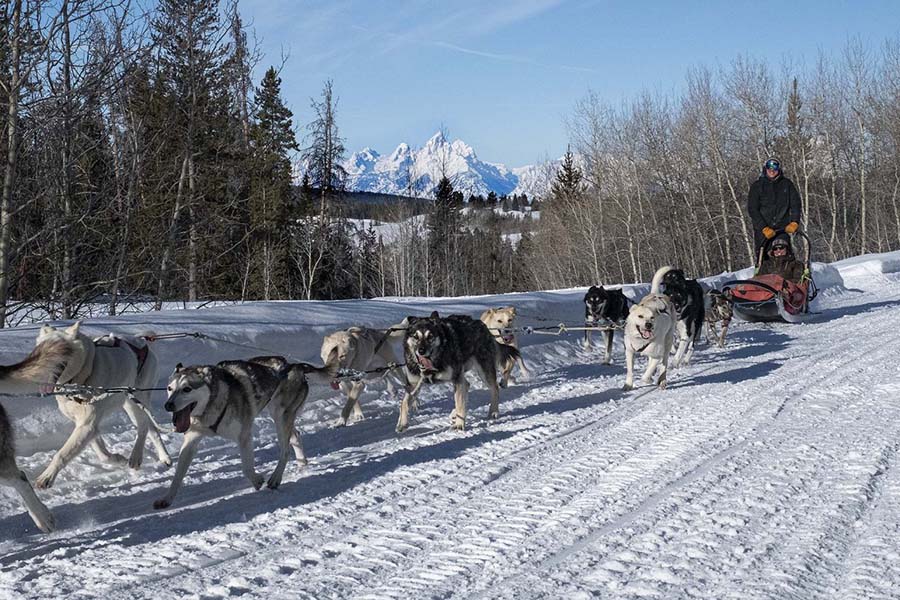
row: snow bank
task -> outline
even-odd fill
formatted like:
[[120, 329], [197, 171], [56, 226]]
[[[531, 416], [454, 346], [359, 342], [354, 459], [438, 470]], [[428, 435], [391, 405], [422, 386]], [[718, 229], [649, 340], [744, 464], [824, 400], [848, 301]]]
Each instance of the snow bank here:
[[867, 278], [900, 272], [900, 251], [878, 254], [869, 254], [851, 258], [836, 262], [832, 265], [844, 278], [849, 279]]

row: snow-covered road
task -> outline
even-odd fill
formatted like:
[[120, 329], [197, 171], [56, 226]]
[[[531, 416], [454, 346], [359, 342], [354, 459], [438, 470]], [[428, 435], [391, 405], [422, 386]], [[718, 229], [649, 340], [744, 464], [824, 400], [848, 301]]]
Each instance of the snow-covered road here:
[[[319, 390], [302, 420], [309, 467], [289, 466], [281, 490], [254, 492], [242, 476], [235, 446], [223, 440], [205, 441], [172, 510], [152, 510], [172, 474], [147, 457], [142, 471], [128, 472], [101, 465], [87, 452], [61, 474], [54, 488], [40, 495], [55, 513], [60, 530], [49, 536], [38, 534], [11, 491], [0, 488], [0, 597], [397, 598], [900, 598], [900, 297], [900, 276], [883, 273], [898, 254], [838, 265], [846, 285], [824, 291], [818, 322], [801, 325], [735, 325], [723, 350], [703, 345], [691, 366], [673, 372], [667, 391], [644, 386], [626, 394], [620, 342], [612, 366], [599, 366], [599, 353], [584, 353], [574, 337], [531, 336], [523, 341], [531, 378], [501, 392], [501, 419], [486, 422], [486, 391], [472, 392], [469, 428], [463, 433], [447, 430], [451, 401], [449, 387], [428, 388], [407, 432], [394, 434], [398, 404], [379, 388], [362, 397], [366, 420], [346, 428], [331, 428], [342, 401], [330, 390]], [[470, 299], [401, 302], [283, 303], [154, 316], [154, 331], [243, 328], [254, 343], [311, 360], [322, 332], [356, 322], [386, 326], [404, 314], [437, 309], [475, 314], [484, 306], [515, 303], [532, 324], [538, 318], [577, 321], [581, 291]], [[21, 439], [20, 465], [33, 479], [69, 430], [48, 403], [37, 404], [11, 406]], [[237, 357], [223, 346], [204, 349], [194, 341], [166, 345], [162, 365]], [[273, 469], [278, 451], [270, 420], [260, 419], [256, 463], [264, 472]], [[0, 337], [6, 365], [27, 351], [33, 330]], [[115, 419], [106, 438], [117, 451], [126, 451], [134, 436], [124, 417]], [[182, 436], [170, 433], [165, 438], [174, 455]], [[118, 322], [97, 322], [98, 333]], [[164, 421], [159, 397], [153, 411]], [[144, 324], [131, 316], [129, 331]]]

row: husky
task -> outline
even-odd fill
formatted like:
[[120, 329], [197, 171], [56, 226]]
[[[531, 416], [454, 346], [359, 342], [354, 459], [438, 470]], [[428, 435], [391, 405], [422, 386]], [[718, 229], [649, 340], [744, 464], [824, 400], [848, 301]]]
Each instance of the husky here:
[[695, 346], [700, 337], [705, 317], [705, 310], [704, 291], [701, 285], [695, 280], [686, 279], [683, 270], [671, 267], [664, 267], [665, 271], [662, 281], [662, 286], [675, 308], [677, 319], [676, 323], [679, 342], [673, 366], [677, 368], [690, 362]]
[[442, 318], [434, 311], [431, 316], [426, 318], [410, 316], [404, 321], [406, 328], [404, 339], [405, 369], [409, 385], [401, 403], [400, 414], [396, 429], [399, 433], [407, 428], [410, 402], [417, 403], [417, 395], [422, 383], [451, 382], [454, 386], [455, 407], [450, 416], [451, 424], [454, 429], [463, 430], [465, 426], [469, 385], [465, 377], [466, 372], [474, 369], [490, 392], [489, 418], [493, 419], [499, 417], [499, 387], [497, 379], [497, 367], [520, 358], [518, 350], [512, 346], [497, 343], [484, 323], [465, 315], [453, 315]]
[[[516, 316], [516, 308], [512, 306], [488, 309], [482, 313], [480, 319], [489, 329], [497, 343], [518, 349], [518, 341], [512, 329]], [[523, 375], [527, 378], [528, 373], [521, 355], [518, 360], [514, 359], [507, 362], [501, 366], [501, 387], [507, 387], [510, 381], [516, 382], [510, 373], [518, 362]]]
[[[584, 296], [585, 312], [585, 327], [592, 327], [621, 325], [628, 316], [629, 302], [621, 289], [606, 289], [602, 286], [596, 286], [592, 285]], [[614, 332], [611, 328], [603, 332], [605, 337], [606, 347], [603, 364], [610, 364], [612, 352]], [[583, 344], [584, 350], [589, 350], [591, 346], [591, 331], [586, 329]]]
[[[705, 301], [707, 332], [707, 340], [711, 343], [714, 337], [719, 348], [724, 348], [727, 331], [733, 316], [733, 310], [731, 301], [725, 294], [718, 290], [712, 289], [707, 292], [705, 296]], [[721, 334], [717, 330], [717, 325], [720, 321], [722, 325]]]
[[[33, 394], [51, 390], [56, 381], [62, 373], [70, 355], [70, 346], [60, 341], [52, 341], [37, 345], [23, 361], [13, 365], [0, 365], [0, 388], [5, 393]], [[21, 497], [29, 514], [38, 528], [45, 533], [51, 532], [55, 527], [54, 520], [49, 510], [38, 498], [25, 473], [19, 470], [15, 458], [15, 450], [12, 424], [2, 404], [0, 404], [0, 484], [14, 488]]]
[[268, 356], [242, 360], [223, 361], [215, 365], [183, 367], [179, 362], [168, 381], [165, 409], [172, 413], [172, 422], [176, 432], [185, 434], [174, 476], [166, 495], [154, 502], [154, 509], [164, 509], [172, 504], [203, 437], [219, 436], [234, 440], [239, 445], [243, 472], [257, 491], [265, 479], [255, 471], [252, 438], [253, 421], [266, 406], [274, 422], [280, 450], [277, 466], [267, 481], [267, 488], [278, 489], [292, 448], [297, 462], [302, 466], [307, 463], [300, 435], [293, 423], [305, 402], [309, 391], [308, 379], [323, 383], [329, 382], [335, 373], [327, 368], [318, 368], [302, 363], [288, 363], [283, 357]]
[[[352, 327], [348, 329], [334, 332], [324, 337], [321, 349], [322, 362], [333, 369], [349, 369], [364, 371], [382, 368], [392, 364], [401, 365], [390, 342], [392, 331], [381, 331], [358, 327]], [[363, 415], [359, 402], [359, 397], [365, 389], [367, 381], [361, 380], [356, 381], [336, 380], [331, 382], [332, 388], [341, 390], [347, 398], [337, 425], [344, 427], [353, 412], [353, 421], [361, 420]], [[384, 377], [388, 392], [392, 397], [395, 393], [395, 375], [388, 369], [382, 374], [371, 374], [367, 378], [372, 379]]]
[[[0, 392], [31, 393], [51, 390], [53, 385], [74, 384], [99, 388], [124, 386], [148, 389], [156, 384], [157, 357], [146, 343], [131, 337], [108, 336], [93, 340], [80, 331], [81, 323], [77, 322], [66, 329], [58, 329], [45, 324], [39, 331], [33, 356], [41, 356], [43, 352], [37, 349], [43, 346], [50, 348], [64, 347], [66, 356], [62, 372], [57, 376], [53, 376], [51, 367], [36, 360], [26, 360], [9, 368], [0, 379]], [[150, 392], [142, 391], [133, 393], [133, 398], [126, 393], [102, 394], [98, 396], [55, 395], [60, 412], [75, 423], [75, 429], [34, 484], [39, 488], [50, 488], [60, 471], [89, 444], [100, 459], [109, 463], [139, 468], [143, 459], [144, 447], [148, 434], [161, 463], [170, 467], [171, 461], [158, 429], [149, 416], [137, 403], [148, 405]], [[129, 458], [109, 452], [99, 432], [100, 424], [108, 415], [123, 408], [139, 431]], [[50, 386], [36, 385], [33, 381], [50, 382]]]
[[662, 278], [672, 267], [662, 267], [654, 275], [651, 286], [651, 292], [637, 304], [632, 306], [626, 320], [624, 334], [627, 375], [623, 389], [627, 391], [633, 389], [634, 354], [639, 353], [649, 357], [649, 364], [642, 378], [645, 383], [650, 383], [657, 366], [661, 367], [657, 384], [660, 389], [665, 389], [667, 385], [667, 377], [668, 360], [673, 344], [676, 327], [676, 319], [675, 308], [668, 296], [660, 293]]

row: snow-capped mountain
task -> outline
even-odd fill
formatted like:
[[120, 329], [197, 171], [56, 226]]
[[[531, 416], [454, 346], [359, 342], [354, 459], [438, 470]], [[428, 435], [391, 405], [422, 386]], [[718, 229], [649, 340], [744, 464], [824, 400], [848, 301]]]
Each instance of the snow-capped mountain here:
[[366, 148], [351, 155], [343, 165], [348, 175], [347, 188], [353, 191], [363, 191], [405, 195], [430, 196], [442, 174], [446, 173], [456, 189], [465, 195], [476, 194], [487, 195], [491, 190], [499, 195], [526, 194], [530, 197], [542, 195], [548, 188], [558, 166], [558, 161], [510, 169], [503, 165], [480, 161], [473, 148], [461, 140], [448, 141], [440, 131], [434, 135], [420, 149], [412, 149], [407, 143], [402, 143], [390, 154], [385, 156], [370, 148]]

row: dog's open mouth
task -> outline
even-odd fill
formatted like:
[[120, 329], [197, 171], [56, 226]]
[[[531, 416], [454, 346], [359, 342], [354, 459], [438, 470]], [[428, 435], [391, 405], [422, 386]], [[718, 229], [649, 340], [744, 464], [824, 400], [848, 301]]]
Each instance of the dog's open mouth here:
[[333, 390], [339, 390], [340, 388], [339, 380], [335, 379], [333, 380], [332, 380], [330, 385]]
[[648, 340], [652, 338], [653, 334], [652, 329], [642, 329], [639, 325], [637, 328], [639, 333], [643, 339]]
[[502, 341], [507, 344], [512, 344], [514, 340], [514, 335], [512, 334], [507, 334], [501, 336]]
[[417, 361], [420, 366], [425, 370], [434, 370], [433, 364], [430, 358], [422, 355], [417, 355]]
[[173, 413], [172, 422], [176, 432], [183, 433], [187, 431], [190, 426], [191, 411], [196, 407], [196, 402], [190, 404], [179, 410]]

